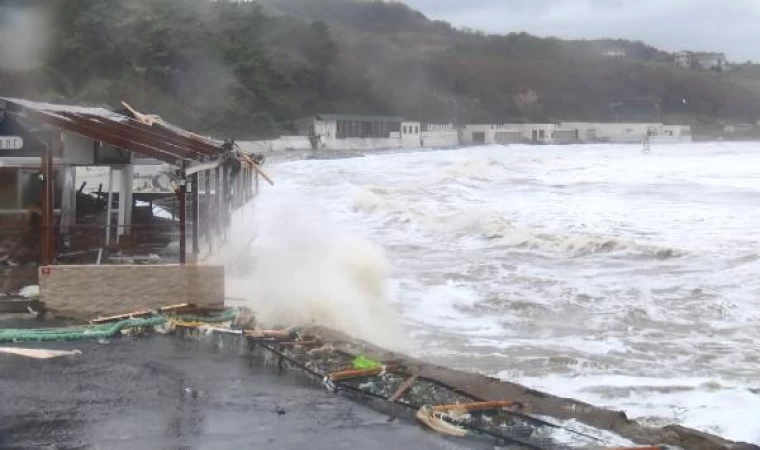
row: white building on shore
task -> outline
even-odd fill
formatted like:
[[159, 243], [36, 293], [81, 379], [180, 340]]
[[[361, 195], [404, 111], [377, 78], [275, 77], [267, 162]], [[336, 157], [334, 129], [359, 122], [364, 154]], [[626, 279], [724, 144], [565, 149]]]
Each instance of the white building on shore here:
[[580, 141], [589, 142], [603, 142], [630, 143], [641, 142], [647, 135], [652, 141], [669, 142], [688, 142], [692, 141], [691, 127], [687, 125], [665, 125], [661, 123], [603, 123], [581, 122], [561, 122], [560, 127], [564, 129], [574, 130]]
[[272, 140], [240, 143], [248, 150], [263, 153], [293, 150], [304, 151], [364, 151], [398, 149], [435, 148], [452, 148], [462, 145], [507, 145], [514, 144], [555, 145], [585, 142], [637, 143], [648, 137], [651, 142], [688, 142], [692, 140], [691, 127], [687, 125], [665, 125], [661, 123], [611, 123], [589, 122], [479, 124], [469, 124], [458, 127], [452, 124], [436, 124], [406, 120], [400, 117], [338, 114], [320, 114], [295, 121], [297, 136], [285, 136]]

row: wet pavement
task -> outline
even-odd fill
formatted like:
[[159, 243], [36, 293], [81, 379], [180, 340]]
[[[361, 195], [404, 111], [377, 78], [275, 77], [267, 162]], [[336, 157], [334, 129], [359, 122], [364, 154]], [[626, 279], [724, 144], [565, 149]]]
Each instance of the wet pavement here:
[[229, 448], [260, 449], [384, 449], [395, 448], [435, 449], [494, 448], [492, 443], [447, 440], [405, 420], [388, 421], [388, 417], [361, 404], [328, 392], [296, 375], [283, 375], [233, 354], [217, 352], [194, 343], [166, 337], [152, 337], [143, 339], [124, 338], [105, 344], [87, 342], [22, 345], [27, 348], [81, 350], [82, 354], [47, 360], [40, 360], [0, 354], [0, 449], [214, 449]]

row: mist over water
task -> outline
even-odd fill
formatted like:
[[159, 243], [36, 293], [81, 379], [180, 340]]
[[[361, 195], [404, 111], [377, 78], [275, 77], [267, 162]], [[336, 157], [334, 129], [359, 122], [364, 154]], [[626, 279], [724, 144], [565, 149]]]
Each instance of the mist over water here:
[[436, 363], [483, 372], [624, 411], [653, 424], [680, 423], [745, 441], [760, 441], [758, 379], [760, 372], [760, 230], [760, 151], [756, 144], [655, 145], [650, 155], [634, 145], [484, 147], [449, 151], [376, 155], [358, 159], [289, 162], [270, 167], [279, 184], [258, 198], [256, 222], [262, 230], [253, 252], [256, 260], [251, 292], [276, 320], [324, 321], [382, 344], [407, 336], [413, 353]]

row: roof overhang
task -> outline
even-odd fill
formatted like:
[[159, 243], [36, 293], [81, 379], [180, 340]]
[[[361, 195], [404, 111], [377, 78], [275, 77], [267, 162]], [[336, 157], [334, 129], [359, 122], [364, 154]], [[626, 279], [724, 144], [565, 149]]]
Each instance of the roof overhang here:
[[197, 172], [205, 169], [195, 169], [199, 167], [216, 167], [228, 151], [224, 143], [206, 138], [174, 126], [155, 118], [149, 121], [140, 120], [142, 115], [132, 117], [105, 109], [51, 104], [20, 99], [0, 97], [0, 110], [21, 120], [39, 123], [76, 133], [101, 142], [182, 168], [192, 168]]

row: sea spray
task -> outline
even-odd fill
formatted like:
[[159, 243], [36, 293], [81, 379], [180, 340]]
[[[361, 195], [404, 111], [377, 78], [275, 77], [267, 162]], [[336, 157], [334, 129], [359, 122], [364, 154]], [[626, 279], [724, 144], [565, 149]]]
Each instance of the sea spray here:
[[363, 238], [343, 233], [317, 213], [303, 206], [297, 207], [282, 205], [283, 210], [259, 226], [259, 235], [251, 247], [247, 273], [240, 273], [228, 278], [227, 287], [228, 295], [246, 299], [248, 305], [255, 310], [260, 321], [271, 326], [294, 326], [317, 325], [329, 327], [389, 348], [400, 349], [405, 341], [395, 313], [389, 301], [387, 285], [389, 274], [389, 262], [382, 248]]

